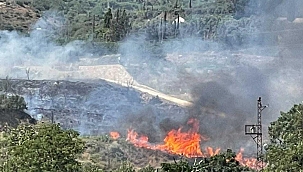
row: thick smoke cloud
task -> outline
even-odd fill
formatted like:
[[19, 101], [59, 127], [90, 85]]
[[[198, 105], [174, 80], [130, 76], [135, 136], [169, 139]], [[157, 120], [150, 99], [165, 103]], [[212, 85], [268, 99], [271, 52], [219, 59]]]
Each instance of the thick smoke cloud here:
[[[185, 124], [190, 117], [198, 118], [200, 122], [200, 133], [210, 138], [205, 144], [220, 147], [228, 147], [236, 149], [245, 146], [252, 146], [253, 142], [250, 137], [244, 135], [244, 125], [256, 123], [257, 100], [260, 95], [264, 104], [269, 104], [268, 108], [263, 111], [264, 131], [265, 133], [269, 122], [277, 119], [280, 111], [287, 111], [293, 104], [302, 102], [303, 91], [302, 87], [303, 81], [302, 57], [303, 51], [302, 39], [297, 38], [299, 32], [286, 31], [288, 32], [275, 32], [275, 35], [261, 34], [256, 38], [253, 34], [249, 49], [245, 46], [230, 50], [224, 45], [212, 42], [203, 41], [199, 38], [191, 38], [165, 41], [159, 46], [152, 43], [147, 43], [144, 36], [126, 38], [120, 47], [121, 63], [138, 82], [152, 87], [166, 93], [178, 96], [190, 100], [195, 104], [189, 109], [187, 115], [173, 119], [162, 114], [149, 107], [132, 114], [127, 114], [119, 120], [123, 130], [131, 127], [149, 136], [152, 142], [160, 141], [169, 130]], [[22, 36], [15, 32], [0, 31], [0, 43], [1, 77], [8, 75], [13, 77], [26, 78], [25, 73], [13, 73], [13, 67], [20, 66], [26, 67], [35, 65], [49, 67], [65, 64], [69, 64], [77, 60], [77, 56], [83, 56], [93, 53], [86, 49], [83, 42], [73, 42], [61, 47], [48, 39], [55, 32], [49, 27], [49, 22], [42, 18], [35, 26], [33, 31], [27, 36]], [[277, 16], [286, 17], [290, 7], [284, 3], [277, 4], [273, 14], [265, 10], [261, 12], [265, 31], [271, 32], [276, 25], [282, 30], [295, 28], [303, 24], [281, 19], [277, 20]], [[291, 39], [298, 41], [292, 43]], [[262, 46], [257, 45], [262, 42]], [[270, 42], [270, 46], [265, 44]], [[42, 76], [43, 79], [49, 79]]]
[[[167, 93], [177, 95], [184, 96], [185, 93], [190, 95], [190, 100], [194, 102], [193, 107], [189, 109], [188, 116], [184, 118], [183, 125], [189, 117], [199, 118], [200, 124], [200, 132], [210, 139], [204, 144], [221, 147], [237, 149], [241, 147], [253, 147], [254, 143], [250, 136], [244, 136], [244, 124], [256, 124], [257, 120], [257, 101], [258, 97], [262, 97], [262, 103], [270, 106], [263, 111], [262, 117], [265, 141], [268, 139], [267, 133], [267, 128], [270, 122], [276, 120], [281, 111], [288, 111], [294, 104], [302, 102], [303, 89], [302, 88], [303, 79], [302, 75], [303, 71], [300, 66], [303, 62], [302, 56], [303, 52], [303, 44], [301, 37], [303, 30], [296, 30], [302, 24], [299, 19], [295, 20], [290, 17], [293, 4], [290, 2], [283, 1], [274, 3], [278, 3], [269, 12], [266, 6], [259, 13], [258, 20], [262, 21], [262, 26], [258, 34], [247, 38], [247, 43], [251, 46], [241, 45], [236, 49], [229, 50], [226, 46], [193, 38], [164, 42], [161, 51], [165, 56], [161, 58], [153, 58], [153, 63], [146, 62], [147, 68], [140, 68], [136, 73], [136, 69], [129, 67], [129, 71], [138, 74], [133, 76], [141, 82]], [[141, 49], [132, 49], [128, 55], [128, 64], [138, 59], [135, 57], [147, 56], [151, 57], [152, 53], [145, 52], [141, 53]], [[182, 122], [166, 119], [163, 126], [172, 126], [181, 125]], [[300, 18], [300, 11], [295, 11], [296, 16]], [[137, 56], [131, 56], [134, 51]], [[302, 3], [295, 1], [297, 5]], [[267, 5], [271, 5], [268, 0]], [[150, 80], [156, 80], [154, 83]]]

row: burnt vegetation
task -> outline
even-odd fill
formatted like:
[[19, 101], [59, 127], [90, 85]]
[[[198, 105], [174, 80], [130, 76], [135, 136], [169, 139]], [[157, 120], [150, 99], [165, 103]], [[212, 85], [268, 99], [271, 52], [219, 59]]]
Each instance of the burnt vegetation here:
[[[180, 87], [171, 88], [181, 92], [182, 84], [195, 89], [191, 89], [194, 106], [188, 109], [172, 104], [160, 99], [132, 89], [135, 80], [127, 81], [127, 88], [99, 80], [93, 83], [82, 82], [39, 80], [31, 80], [31, 70], [26, 70], [27, 80], [12, 80], [8, 77], [0, 81], [0, 171], [34, 171], [125, 172], [138, 172], [230, 171], [255, 171], [237, 161], [237, 154], [229, 149], [210, 157], [188, 158], [163, 151], [141, 148], [126, 141], [125, 135], [117, 139], [103, 134], [116, 129], [121, 133], [129, 126], [136, 128], [138, 132], [149, 136], [151, 144], [161, 142], [166, 133], [173, 129], [178, 129], [184, 120], [190, 116], [201, 120], [201, 134], [210, 135], [209, 144], [216, 146], [222, 144], [217, 138], [227, 141], [226, 148], [237, 144], [242, 145], [246, 142], [239, 133], [253, 110], [247, 103], [257, 94], [274, 99], [266, 88], [270, 83], [260, 70], [245, 67], [246, 70], [236, 69], [230, 76], [219, 78], [219, 82], [213, 81], [196, 84], [199, 79], [184, 70], [178, 73], [181, 77]], [[0, 30], [15, 31], [28, 37], [34, 32], [41, 36], [47, 31], [45, 39], [58, 45], [66, 45], [74, 41], [81, 40], [94, 51], [101, 47], [107, 49], [96, 53], [100, 55], [116, 53], [121, 49], [120, 45], [130, 38], [141, 39], [139, 43], [133, 46], [147, 56], [137, 61], [140, 67], [139, 73], [146, 79], [145, 69], [158, 71], [161, 65], [173, 66], [175, 60], [159, 62], [155, 59], [164, 59], [164, 43], [193, 37], [206, 43], [219, 43], [221, 47], [234, 49], [239, 46], [248, 47], [252, 45], [281, 45], [300, 42], [300, 37], [296, 38], [297, 42], [291, 40], [302, 33], [300, 28], [292, 34], [278, 34], [284, 26], [275, 31], [266, 25], [281, 16], [273, 9], [286, 5], [287, 9], [281, 12], [288, 22], [293, 22], [299, 13], [297, 9], [298, 1], [291, 0], [286, 3], [282, 0], [106, 0], [0, 0]], [[303, 104], [295, 105], [287, 113], [281, 112], [281, 116], [269, 125], [268, 132], [269, 139], [264, 156], [266, 160], [265, 171], [300, 171], [303, 167], [303, 116]], [[44, 115], [39, 123], [29, 115], [29, 111]], [[301, 65], [294, 60], [289, 68], [295, 67], [300, 69]], [[293, 50], [287, 49], [279, 52], [278, 56], [282, 56]], [[287, 88], [300, 95], [302, 89], [293, 88]], [[280, 65], [288, 61], [282, 58], [276, 63]], [[222, 130], [218, 125], [231, 126]], [[164, 118], [163, 113], [174, 118]], [[82, 56], [78, 54], [68, 53], [71, 56]], [[157, 64], [142, 67], [146, 63]], [[35, 55], [34, 49], [26, 47]], [[127, 64], [126, 60], [122, 59], [121, 64]], [[40, 18], [42, 22], [35, 24]], [[80, 60], [75, 57], [73, 62]], [[277, 70], [268, 71], [270, 74]], [[206, 44], [204, 49], [210, 48]], [[284, 69], [277, 69], [287, 73]], [[303, 83], [301, 78], [298, 82]], [[32, 109], [28, 109], [29, 104]], [[211, 73], [207, 76], [212, 77]]]

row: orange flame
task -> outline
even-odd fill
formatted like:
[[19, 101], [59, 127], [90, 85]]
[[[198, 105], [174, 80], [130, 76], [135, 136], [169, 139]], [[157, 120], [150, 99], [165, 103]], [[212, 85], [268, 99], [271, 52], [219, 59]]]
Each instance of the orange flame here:
[[139, 136], [138, 133], [133, 130], [128, 130], [127, 138], [126, 140], [131, 142], [133, 144], [138, 147], [143, 147], [148, 148], [148, 137], [144, 135]]
[[116, 139], [117, 139], [121, 136], [120, 135], [118, 132], [112, 131], [114, 132], [110, 132], [110, 134], [111, 138]]
[[258, 161], [256, 158], [244, 158], [243, 155], [244, 150], [242, 147], [239, 152], [238, 151], [236, 158], [235, 158], [238, 162], [239, 160], [240, 165], [249, 167], [250, 168], [259, 170], [260, 168], [261, 170], [262, 164], [263, 163], [263, 167], [267, 166], [266, 165], [266, 163], [262, 162]]
[[158, 146], [161, 150], [167, 151], [175, 154], [179, 154], [183, 155], [187, 157], [194, 157], [205, 156], [202, 152], [200, 147], [200, 143], [201, 139], [206, 140], [206, 138], [201, 136], [198, 132], [199, 128], [199, 124], [198, 120], [194, 119], [190, 119], [187, 124], [192, 124], [192, 128], [187, 132], [182, 132], [182, 127], [177, 130], [171, 130], [167, 135], [164, 140], [164, 145]]
[[129, 141], [133, 144], [138, 147], [142, 147], [155, 150], [159, 150], [175, 154], [183, 155], [187, 157], [197, 157], [212, 156], [218, 154], [220, 149], [207, 148], [205, 153], [202, 152], [200, 146], [200, 141], [202, 140], [206, 140], [206, 138], [202, 136], [198, 133], [199, 128], [199, 124], [198, 120], [194, 119], [190, 119], [187, 123], [192, 125], [192, 128], [187, 132], [182, 132], [182, 127], [177, 130], [171, 130], [167, 135], [164, 140], [164, 144], [154, 145], [150, 144], [148, 141], [148, 137], [143, 135], [139, 137], [138, 133], [133, 130], [128, 130], [127, 139]]
[[220, 148], [218, 148], [214, 151], [215, 150], [211, 147], [207, 147], [206, 150], [207, 148], [208, 156], [214, 156], [218, 154], [219, 154], [220, 150]]
[[[143, 135], [139, 135], [138, 133], [133, 130], [128, 130], [127, 138], [126, 140], [130, 142], [137, 147], [141, 147], [154, 150], [159, 150], [170, 153], [175, 154], [183, 155], [190, 158], [193, 157], [210, 157], [219, 154], [220, 148], [215, 149], [211, 147], [206, 147], [204, 152], [202, 152], [200, 145], [201, 140], [207, 140], [207, 138], [203, 136], [198, 133], [199, 127], [199, 121], [196, 119], [190, 119], [187, 124], [193, 126], [186, 132], [182, 132], [182, 127], [177, 130], [173, 129], [174, 130], [169, 131], [164, 139], [164, 144], [152, 144], [148, 142], [148, 136]], [[237, 154], [235, 159], [243, 166], [246, 166], [253, 169], [260, 169], [262, 164], [254, 158], [244, 158], [243, 155], [244, 149], [241, 149]]]

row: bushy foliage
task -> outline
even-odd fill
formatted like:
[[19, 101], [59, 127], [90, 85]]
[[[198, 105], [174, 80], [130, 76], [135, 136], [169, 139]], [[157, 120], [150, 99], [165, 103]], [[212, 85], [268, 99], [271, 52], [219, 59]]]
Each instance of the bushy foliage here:
[[286, 112], [281, 112], [281, 116], [279, 117], [277, 121], [271, 123], [269, 127], [270, 144], [269, 144], [266, 155], [266, 159], [268, 163], [268, 165], [266, 170], [271, 172], [286, 171], [302, 171], [303, 167], [303, 104], [294, 105], [289, 112], [285, 113]]
[[2, 90], [3, 94], [0, 94], [0, 109], [3, 110], [21, 110], [27, 109], [25, 100], [24, 99], [22, 96], [12, 94], [8, 94], [9, 92], [13, 92], [12, 88], [12, 84], [11, 79], [7, 76], [3, 81], [2, 79], [0, 90], [1, 92]]
[[123, 162], [120, 167], [116, 170], [113, 171], [115, 172], [135, 172], [135, 169], [133, 165], [126, 162]]
[[38, 125], [20, 125], [18, 128], [9, 130], [4, 136], [5, 136], [1, 143], [2, 153], [2, 157], [5, 161], [1, 163], [1, 171], [29, 172], [48, 171], [68, 171], [72, 172], [81, 171], [82, 168], [80, 163], [76, 160], [76, 156], [84, 150], [84, 142], [78, 138], [79, 134], [75, 131], [71, 130], [62, 130], [58, 124], [40, 124]]
[[104, 172], [104, 170], [99, 167], [95, 165], [89, 164], [82, 164], [82, 167], [81, 172]]
[[150, 166], [148, 166], [146, 167], [141, 169], [137, 172], [155, 172], [156, 170], [156, 169]]
[[113, 171], [116, 172], [136, 172], [134, 171], [143, 172], [156, 172], [154, 171], [163, 172], [193, 172], [191, 171], [207, 172], [211, 171], [216, 172], [220, 172], [224, 171], [229, 172], [242, 172], [244, 171], [249, 172], [249, 171], [253, 172], [254, 170], [241, 166], [237, 160], [234, 158], [236, 158], [236, 154], [230, 150], [227, 150], [227, 151], [215, 156], [206, 158], [201, 158], [195, 159], [194, 163], [189, 162], [189, 160], [185, 159], [178, 160], [173, 163], [163, 163], [161, 164], [161, 168], [156, 168], [149, 166], [142, 168], [138, 170], [131, 164], [126, 162], [123, 162], [119, 168]]
[[242, 167], [239, 163], [235, 158], [236, 158], [236, 154], [230, 150], [228, 149], [227, 151], [211, 157], [205, 158], [201, 158], [203, 159], [194, 162], [191, 166], [187, 161], [181, 160], [177, 162], [173, 163], [163, 163], [161, 169], [165, 172], [176, 171], [174, 172], [191, 171], [196, 171], [209, 172], [207, 171], [220, 172], [224, 171], [227, 172], [236, 172], [249, 171], [253, 171], [247, 167]]

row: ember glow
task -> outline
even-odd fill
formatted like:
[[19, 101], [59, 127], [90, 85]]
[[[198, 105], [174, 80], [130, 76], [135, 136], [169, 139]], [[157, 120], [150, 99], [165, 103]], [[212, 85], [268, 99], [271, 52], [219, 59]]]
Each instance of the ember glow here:
[[115, 131], [111, 132], [110, 133], [111, 138], [116, 139], [117, 139], [121, 136], [120, 135], [118, 132], [113, 132]]
[[[133, 130], [128, 130], [127, 137], [127, 141], [131, 142], [134, 146], [139, 147], [155, 150], [159, 150], [170, 153], [185, 156], [189, 158], [198, 157], [209, 157], [214, 156], [220, 153], [220, 148], [206, 147], [203, 152], [200, 146], [202, 141], [206, 141], [208, 139], [199, 133], [199, 121], [196, 119], [190, 119], [187, 123], [191, 128], [187, 131], [182, 131], [183, 127], [181, 127], [177, 130], [173, 129], [174, 130], [169, 131], [164, 139], [164, 144], [153, 144], [148, 142], [148, 136], [143, 135], [139, 135], [138, 133]], [[237, 154], [236, 159], [242, 166], [246, 166], [253, 169], [260, 169], [261, 165], [255, 158], [244, 158], [243, 155], [244, 149], [241, 149]], [[117, 133], [116, 131], [111, 133]]]

